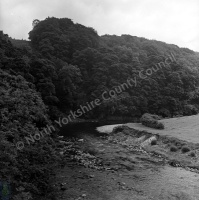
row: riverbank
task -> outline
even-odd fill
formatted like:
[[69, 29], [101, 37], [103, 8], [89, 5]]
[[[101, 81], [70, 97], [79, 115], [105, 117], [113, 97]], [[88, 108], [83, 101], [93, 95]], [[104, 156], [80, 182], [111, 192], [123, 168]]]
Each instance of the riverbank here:
[[[197, 144], [189, 143], [190, 152], [182, 153], [182, 147], [188, 143], [175, 138], [169, 138], [165, 135], [160, 136], [143, 131], [140, 131], [126, 127], [120, 128], [112, 133], [99, 136], [93, 127], [93, 134], [79, 126], [79, 132], [75, 134], [78, 138], [71, 138], [64, 137], [65, 144], [62, 149], [62, 157], [64, 162], [62, 169], [57, 171], [57, 175], [54, 181], [54, 186], [57, 191], [56, 195], [58, 199], [77, 200], [133, 200], [131, 199], [140, 200], [160, 200], [158, 199], [166, 200], [170, 199], [175, 200], [180, 199], [192, 200], [199, 199], [199, 175], [197, 170], [198, 162]], [[158, 137], [156, 143], [140, 146], [145, 141], [154, 136]], [[170, 148], [175, 144], [177, 148], [176, 152], [170, 151]], [[193, 150], [196, 151], [194, 156], [189, 155]]]
[[171, 166], [178, 167], [188, 168], [193, 171], [198, 171], [199, 169], [199, 144], [195, 143], [188, 142], [174, 137], [168, 137], [163, 135], [155, 134], [150, 133], [146, 131], [141, 131], [133, 129], [128, 126], [122, 125], [124, 126], [116, 126], [112, 133], [108, 134], [110, 138], [117, 143], [124, 145], [128, 148], [131, 147], [135, 147], [139, 148], [147, 153], [160, 157], [165, 160], [165, 162], [170, 164]]
[[[199, 163], [198, 159], [199, 155], [199, 115], [190, 116], [175, 118], [166, 119], [158, 120], [164, 124], [165, 128], [164, 130], [159, 130], [144, 126], [140, 123], [128, 123], [123, 125], [131, 129], [126, 132], [130, 131], [137, 139], [131, 142], [136, 143], [139, 145], [145, 140], [149, 137], [157, 137], [155, 145], [145, 145], [143, 149], [147, 151], [147, 152], [151, 152], [166, 158], [172, 165], [176, 165], [186, 167], [190, 167], [199, 169]], [[116, 124], [114, 125], [98, 127], [97, 131], [103, 133], [110, 134], [116, 126], [121, 126], [121, 124]], [[134, 135], [135, 131], [137, 136]]]
[[[159, 121], [163, 123], [165, 127], [165, 129], [161, 130], [159, 130], [148, 127], [145, 126], [140, 123], [124, 123], [124, 125], [125, 125], [136, 130], [142, 131], [146, 131], [153, 134], [164, 135], [164, 136], [173, 137], [177, 138], [181, 140], [186, 140], [184, 141], [195, 143], [199, 143], [199, 115], [193, 115], [191, 116], [186, 116], [182, 117], [165, 119], [159, 120]], [[115, 126], [106, 126], [98, 127], [98, 131], [100, 132], [104, 132], [108, 133], [112, 132], [113, 128], [118, 125], [116, 123]]]

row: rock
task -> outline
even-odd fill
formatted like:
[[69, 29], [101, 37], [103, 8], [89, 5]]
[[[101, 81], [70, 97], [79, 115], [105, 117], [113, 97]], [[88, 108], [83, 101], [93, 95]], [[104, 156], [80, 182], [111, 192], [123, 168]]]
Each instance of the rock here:
[[25, 189], [25, 188], [21, 186], [16, 189], [16, 190], [20, 192], [24, 191]]
[[68, 142], [61, 140], [59, 140], [59, 143], [64, 144], [68, 144]]
[[152, 141], [157, 141], [157, 140], [156, 136], [153, 136], [143, 142], [142, 144], [141, 142], [141, 147], [147, 146], [147, 145], [151, 144]]
[[175, 167], [180, 167], [180, 165], [177, 161], [173, 160], [171, 160], [170, 162], [169, 160], [169, 165]]
[[86, 194], [82, 194], [82, 197], [86, 197], [87, 195]]
[[136, 144], [137, 143], [140, 143], [144, 141], [146, 137], [145, 135], [143, 136], [142, 136], [138, 138], [135, 139]]
[[124, 186], [127, 184], [123, 182], [118, 182], [119, 185]]
[[84, 139], [79, 139], [78, 142], [84, 142]]
[[96, 177], [93, 175], [88, 176], [91, 178], [92, 178]]

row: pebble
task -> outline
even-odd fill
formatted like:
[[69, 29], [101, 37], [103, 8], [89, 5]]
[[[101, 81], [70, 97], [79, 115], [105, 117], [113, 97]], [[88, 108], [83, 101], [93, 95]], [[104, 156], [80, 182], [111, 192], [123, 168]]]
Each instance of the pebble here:
[[86, 194], [82, 194], [82, 197], [86, 197], [87, 195]]

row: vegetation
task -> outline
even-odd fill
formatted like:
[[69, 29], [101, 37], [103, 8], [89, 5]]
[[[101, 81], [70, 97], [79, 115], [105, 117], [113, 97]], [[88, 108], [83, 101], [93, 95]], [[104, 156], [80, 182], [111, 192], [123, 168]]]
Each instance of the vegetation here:
[[176, 152], [178, 150], [176, 146], [171, 146], [170, 149], [171, 152]]
[[[24, 192], [31, 192], [32, 194], [44, 196], [51, 191], [51, 187], [49, 183], [49, 179], [53, 169], [55, 161], [59, 161], [53, 148], [54, 143], [51, 138], [47, 136], [40, 139], [29, 145], [25, 142], [25, 137], [34, 136], [39, 130], [41, 128], [50, 123], [48, 117], [46, 108], [39, 94], [33, 88], [32, 84], [26, 82], [22, 75], [14, 76], [0, 70], [1, 88], [0, 103], [1, 101], [1, 115], [0, 119], [1, 125], [0, 144], [2, 152], [0, 156], [1, 157], [0, 162], [1, 180], [10, 180], [14, 188], [23, 188]], [[14, 144], [19, 141], [23, 141], [25, 146], [20, 152]], [[20, 190], [19, 195], [16, 191], [16, 197], [22, 195]]]
[[195, 151], [194, 153], [193, 151], [189, 153], [189, 156], [192, 157], [196, 157]]
[[[102, 96], [103, 92], [107, 92], [105, 98], [111, 97], [111, 101], [101, 101], [100, 105], [90, 111], [85, 113], [83, 117], [92, 118], [124, 117], [135, 118], [139, 118], [145, 113], [153, 113], [165, 117], [169, 117], [181, 115], [190, 115], [198, 113], [199, 103], [199, 54], [187, 49], [157, 41], [128, 35], [117, 36], [113, 35], [106, 35], [99, 37], [97, 33], [93, 28], [89, 28], [79, 24], [74, 24], [71, 19], [64, 18], [60, 19], [47, 17], [44, 21], [34, 20], [33, 25], [33, 29], [29, 32], [30, 43], [22, 41], [20, 46], [19, 41], [12, 40], [13, 44], [19, 47], [23, 55], [11, 69], [23, 76], [29, 81], [35, 84], [37, 90], [41, 93], [44, 103], [48, 105], [50, 113], [54, 113], [53, 119], [57, 118], [55, 113], [61, 110], [65, 113], [76, 110], [90, 102], [98, 98], [102, 100]], [[121, 89], [117, 88], [122, 84], [126, 83], [128, 79], [135, 80], [134, 84], [131, 80], [131, 87]], [[115, 89], [118, 92], [113, 96], [108, 92]], [[117, 98], [120, 94], [125, 94], [125, 98]], [[22, 68], [16, 67], [20, 61], [23, 66]]]
[[[102, 100], [100, 105], [80, 116], [84, 118], [92, 118], [105, 119], [109, 117], [118, 117], [139, 118], [145, 113], [152, 113], [157, 114], [143, 120], [144, 124], [158, 128], [164, 128], [158, 121], [157, 115], [164, 117], [170, 117], [180, 115], [190, 115], [198, 113], [199, 105], [199, 54], [187, 49], [157, 41], [128, 35], [117, 36], [113, 35], [105, 35], [100, 37], [94, 29], [78, 24], [74, 24], [72, 20], [65, 18], [61, 19], [49, 18], [41, 21], [33, 20], [33, 27], [29, 34], [30, 41], [15, 40], [0, 32], [0, 107], [1, 111], [0, 120], [1, 124], [0, 135], [0, 147], [1, 151], [0, 158], [0, 179], [10, 180], [17, 190], [13, 191], [16, 199], [25, 199], [45, 196], [50, 199], [47, 195], [51, 189], [49, 182], [53, 168], [59, 159], [55, 151], [56, 131], [51, 134], [41, 138], [30, 145], [26, 144], [21, 151], [15, 149], [18, 141], [24, 141], [25, 137], [33, 136], [62, 115], [61, 113], [68, 114], [96, 99]], [[131, 80], [130, 87], [125, 87], [126, 80]], [[170, 61], [168, 65], [163, 66], [167, 57]], [[120, 94], [125, 94], [125, 98], [119, 98]], [[103, 100], [103, 92], [105, 97], [111, 101]], [[121, 127], [114, 131], [122, 131]], [[21, 197], [22, 191], [25, 197]], [[110, 91], [115, 91], [114, 95]]]
[[181, 151], [183, 152], [181, 153], [186, 153], [190, 151], [190, 148], [186, 146], [184, 146], [185, 147], [182, 147]]
[[151, 145], [157, 145], [157, 140], [153, 140], [151, 143]]
[[160, 117], [156, 115], [153, 115], [146, 113], [141, 117], [141, 123], [146, 126], [149, 127], [157, 129], [164, 129], [164, 127], [163, 123], [157, 121], [159, 120], [156, 119], [160, 119]]
[[[26, 138], [34, 137], [36, 133], [46, 126], [52, 124], [47, 113], [48, 110], [41, 97], [40, 93], [36, 91], [35, 86], [26, 80], [21, 74], [27, 77], [28, 73], [22, 74], [30, 68], [20, 56], [23, 56], [19, 50], [14, 48], [5, 37], [0, 37], [0, 51], [2, 56], [0, 62], [0, 107], [1, 111], [0, 120], [1, 127], [0, 132], [0, 146], [1, 152], [0, 157], [0, 180], [8, 181], [9, 180], [14, 189], [13, 194], [15, 199], [30, 199], [39, 195], [40, 197], [45, 196], [47, 197], [52, 190], [52, 187], [49, 181], [54, 167], [55, 167], [59, 158], [56, 154], [53, 147], [56, 143], [51, 139], [55, 136], [53, 132], [50, 138], [47, 134], [45, 137], [35, 139], [36, 142], [26, 143], [25, 137]], [[23, 142], [24, 146], [20, 151], [15, 145], [19, 141]], [[16, 73], [19, 69], [21, 73]]]

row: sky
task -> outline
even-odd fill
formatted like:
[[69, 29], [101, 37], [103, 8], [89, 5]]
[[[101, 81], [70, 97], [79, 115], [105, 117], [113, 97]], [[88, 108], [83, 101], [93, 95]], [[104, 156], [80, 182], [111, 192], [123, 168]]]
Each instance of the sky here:
[[48, 17], [67, 18], [72, 19], [74, 23], [79, 23], [86, 26], [94, 28], [98, 33], [100, 35], [108, 34], [113, 35], [129, 34], [130, 35], [163, 41], [170, 44], [175, 44], [181, 47], [186, 47], [199, 52], [199, 0], [0, 0], [0, 30], [2, 30], [14, 39], [28, 39], [28, 34], [32, 29], [32, 21], [35, 19], [43, 20]]

